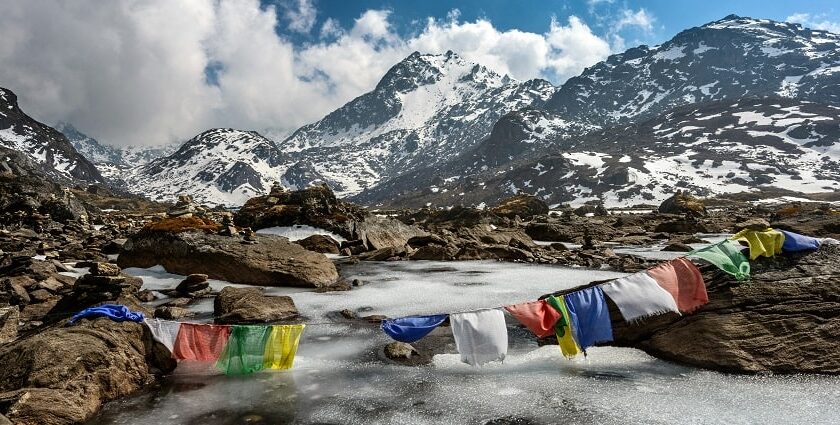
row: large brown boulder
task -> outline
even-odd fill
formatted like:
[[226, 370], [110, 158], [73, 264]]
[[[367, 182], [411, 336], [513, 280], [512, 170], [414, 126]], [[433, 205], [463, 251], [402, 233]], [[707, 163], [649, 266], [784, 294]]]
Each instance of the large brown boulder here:
[[694, 313], [681, 316], [674, 314], [661, 315], [630, 324], [625, 322], [615, 306], [609, 301], [616, 345], [636, 347], [663, 359], [704, 368], [737, 373], [817, 373], [840, 374], [840, 287], [840, 246], [823, 246], [819, 251], [802, 254], [789, 254], [752, 261], [752, 278], [740, 283], [711, 265], [701, 265], [710, 301]]
[[703, 216], [707, 213], [706, 208], [702, 200], [695, 197], [685, 192], [678, 192], [661, 203], [658, 209], [659, 213], [678, 214], [686, 214], [692, 216]]
[[326, 254], [337, 254], [340, 252], [339, 248], [340, 244], [335, 240], [329, 236], [316, 234], [294, 242], [295, 243], [302, 246], [308, 250]]
[[225, 323], [268, 323], [288, 320], [298, 317], [298, 311], [292, 299], [287, 296], [265, 296], [260, 288], [237, 288], [228, 286], [222, 289], [214, 301], [214, 314], [218, 322]]
[[322, 254], [310, 251], [281, 237], [273, 235], [255, 235], [256, 244], [243, 244], [239, 239], [200, 232], [173, 233], [144, 230], [127, 239], [117, 263], [122, 267], [150, 267], [160, 264], [169, 272], [186, 275], [197, 273], [205, 274], [214, 279], [225, 280], [234, 283], [268, 286], [285, 286], [318, 287], [328, 286], [336, 282], [338, 274], [334, 264]]
[[527, 219], [537, 215], [548, 214], [549, 208], [547, 204], [541, 200], [533, 196], [525, 194], [520, 194], [500, 201], [498, 205], [490, 210], [494, 213], [500, 216], [511, 218], [518, 216], [523, 219]]
[[132, 322], [115, 323], [105, 318], [91, 321], [83, 320], [73, 327], [56, 327], [0, 347], [0, 412], [14, 423], [48, 425], [79, 424], [91, 418], [105, 402], [130, 395], [153, 381], [156, 373], [171, 371], [176, 365], [163, 345], [153, 343], [148, 329], [143, 325]]
[[353, 239], [363, 240], [369, 250], [375, 250], [390, 247], [402, 247], [406, 245], [410, 239], [420, 236], [428, 235], [428, 233], [415, 226], [405, 224], [397, 220], [383, 217], [369, 216], [362, 221], [356, 222], [353, 231]]

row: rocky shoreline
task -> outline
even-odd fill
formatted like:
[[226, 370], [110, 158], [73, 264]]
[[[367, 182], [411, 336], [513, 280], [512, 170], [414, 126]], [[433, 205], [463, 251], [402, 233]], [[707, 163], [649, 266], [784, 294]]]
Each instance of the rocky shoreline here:
[[[178, 320], [191, 316], [189, 305], [201, 299], [214, 298], [214, 319], [221, 323], [280, 323], [299, 320], [300, 314], [290, 297], [267, 296], [258, 288], [225, 288], [217, 293], [209, 287], [208, 278], [249, 285], [307, 287], [322, 291], [345, 291], [365, 282], [344, 280], [341, 266], [362, 261], [446, 261], [495, 260], [634, 272], [653, 266], [657, 260], [615, 253], [614, 247], [663, 245], [669, 251], [687, 251], [690, 245], [705, 242], [697, 234], [734, 232], [745, 227], [766, 225], [821, 237], [840, 237], [840, 214], [828, 204], [795, 203], [767, 208], [741, 202], [713, 209], [685, 194], [677, 194], [654, 211], [638, 214], [611, 214], [598, 204], [550, 211], [546, 204], [530, 196], [517, 196], [487, 210], [468, 208], [373, 211], [339, 200], [326, 186], [290, 192], [276, 185], [267, 196], [253, 198], [237, 212], [203, 208], [185, 196], [171, 207], [120, 196], [95, 187], [69, 190], [23, 179], [5, 181], [0, 219], [0, 363], [7, 365], [0, 373], [0, 414], [14, 423], [65, 424], [86, 422], [104, 403], [141, 390], [175, 367], [164, 346], [153, 342], [146, 327], [138, 324], [83, 320], [79, 326], [65, 327], [67, 317], [83, 308], [107, 302], [123, 303], [152, 317]], [[756, 261], [751, 282], [735, 282], [713, 269], [704, 269], [711, 302], [692, 316], [661, 316], [628, 325], [613, 311], [617, 345], [640, 348], [660, 358], [699, 367], [735, 373], [840, 373], [837, 337], [840, 333], [840, 270], [835, 267], [840, 249], [830, 246], [816, 253]], [[144, 289], [142, 280], [124, 273], [122, 268], [157, 266], [188, 277], [175, 288], [163, 292], [171, 298], [153, 308], [149, 307], [159, 294]], [[401, 364], [422, 364], [446, 345], [444, 336], [413, 346], [395, 344], [385, 348], [384, 355]], [[341, 236], [342, 242], [327, 235], [314, 235], [295, 242], [278, 235], [255, 233], [264, 227], [308, 225]], [[360, 320], [375, 326], [383, 317], [357, 317], [351, 312], [334, 312], [348, 321]]]

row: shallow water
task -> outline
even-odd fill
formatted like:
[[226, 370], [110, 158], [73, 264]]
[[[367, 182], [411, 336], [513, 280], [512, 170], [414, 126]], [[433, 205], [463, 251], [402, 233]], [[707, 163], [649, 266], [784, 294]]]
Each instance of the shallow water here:
[[[228, 377], [215, 374], [210, 364], [184, 364], [156, 390], [107, 405], [94, 424], [237, 424], [241, 423], [350, 424], [481, 424], [488, 423], [549, 424], [562, 422], [583, 424], [752, 423], [838, 423], [840, 419], [840, 378], [805, 376], [735, 376], [677, 366], [629, 348], [591, 348], [588, 358], [564, 359], [556, 346], [540, 347], [520, 329], [510, 323], [511, 347], [506, 362], [475, 368], [461, 363], [452, 343], [446, 346], [448, 354], [437, 355], [430, 366], [412, 367], [394, 365], [385, 360], [380, 350], [390, 340], [375, 326], [342, 323], [330, 313], [347, 308], [363, 314], [401, 315], [458, 311], [529, 300], [550, 291], [621, 275], [616, 273], [546, 266], [488, 262], [388, 262], [344, 266], [343, 275], [364, 281], [364, 285], [349, 292], [319, 294], [309, 291], [273, 289], [269, 292], [290, 294], [311, 325], [307, 326], [293, 370], [280, 372], [265, 372], [245, 377]], [[145, 270], [148, 285], [175, 285], [180, 278], [157, 269]]]

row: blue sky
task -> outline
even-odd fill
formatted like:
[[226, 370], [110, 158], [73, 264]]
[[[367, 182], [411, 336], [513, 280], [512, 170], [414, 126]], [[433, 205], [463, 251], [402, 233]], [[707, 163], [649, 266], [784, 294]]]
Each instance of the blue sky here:
[[[664, 0], [636, 1], [604, 0], [597, 1], [529, 0], [508, 1], [492, 0], [433, 1], [407, 0], [403, 1], [387, 0], [315, 0], [313, 4], [317, 11], [316, 27], [331, 17], [347, 28], [364, 12], [372, 9], [392, 11], [391, 18], [397, 32], [406, 36], [421, 30], [429, 16], [443, 21], [453, 9], [458, 9], [462, 21], [489, 20], [500, 31], [515, 29], [529, 32], [540, 33], [547, 31], [552, 17], [564, 22], [569, 16], [577, 16], [589, 25], [596, 34], [604, 36], [608, 34], [623, 10], [637, 11], [643, 8], [654, 21], [651, 30], [642, 30], [637, 27], [626, 27], [620, 32], [630, 47], [639, 43], [652, 45], [666, 41], [682, 30], [716, 20], [730, 14], [783, 21], [791, 17], [807, 17], [807, 24], [824, 24], [840, 26], [840, 2], [825, 0], [798, 2], [791, 1], [745, 0], [732, 1]], [[263, 0], [263, 4], [273, 4], [282, 8], [289, 3], [285, 0]], [[298, 34], [286, 34], [297, 41], [304, 42], [313, 37], [302, 37]], [[284, 33], [282, 21], [277, 30]]]

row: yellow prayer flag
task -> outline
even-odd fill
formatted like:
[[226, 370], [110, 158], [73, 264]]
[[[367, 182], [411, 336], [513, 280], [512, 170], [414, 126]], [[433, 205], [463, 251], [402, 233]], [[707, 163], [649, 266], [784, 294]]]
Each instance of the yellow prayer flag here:
[[301, 324], [295, 325], [273, 325], [265, 347], [264, 362], [265, 369], [289, 369], [292, 367], [299, 343], [300, 337], [304, 329], [305, 325]]

